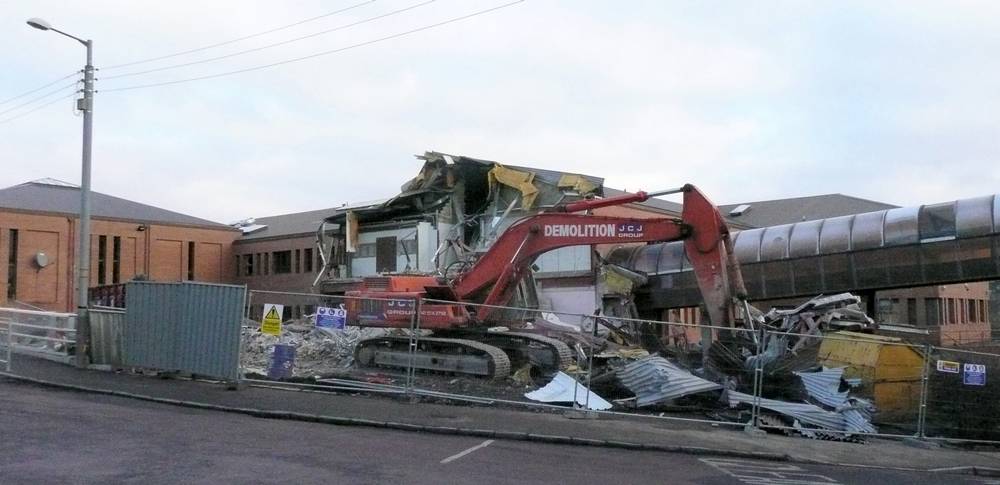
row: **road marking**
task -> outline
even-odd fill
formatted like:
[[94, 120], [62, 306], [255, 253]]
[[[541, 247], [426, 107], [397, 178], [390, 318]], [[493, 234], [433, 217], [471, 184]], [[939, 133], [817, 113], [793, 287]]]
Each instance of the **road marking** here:
[[440, 461], [441, 464], [446, 464], [469, 454], [477, 450], [484, 448], [488, 446], [494, 442], [494, 440], [487, 440], [480, 444], [467, 449], [456, 454], [448, 457]]
[[811, 473], [807, 470], [797, 466], [788, 464], [717, 458], [706, 458], [701, 461], [744, 483], [756, 485], [826, 485], [841, 483], [834, 479], [823, 475]]

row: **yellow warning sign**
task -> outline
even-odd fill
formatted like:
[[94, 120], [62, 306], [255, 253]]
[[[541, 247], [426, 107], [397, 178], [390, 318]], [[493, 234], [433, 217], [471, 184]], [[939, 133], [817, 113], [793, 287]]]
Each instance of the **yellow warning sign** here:
[[264, 304], [264, 314], [261, 326], [261, 332], [265, 334], [276, 335], [276, 336], [281, 334], [283, 308], [283, 305], [275, 304]]

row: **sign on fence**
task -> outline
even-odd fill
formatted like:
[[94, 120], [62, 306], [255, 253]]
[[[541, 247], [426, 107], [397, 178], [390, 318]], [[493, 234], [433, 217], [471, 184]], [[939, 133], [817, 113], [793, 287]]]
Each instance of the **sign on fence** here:
[[967, 385], [982, 386], [986, 386], [986, 366], [982, 364], [970, 364], [966, 363], [963, 367], [963, 384]]
[[261, 327], [261, 332], [265, 334], [276, 335], [281, 335], [283, 309], [283, 305], [277, 304], [264, 304], [264, 314]]
[[938, 360], [937, 363], [937, 369], [939, 372], [959, 374], [960, 370], [960, 363], [952, 361]]
[[339, 308], [323, 307], [318, 307], [316, 317], [316, 326], [318, 327], [336, 329], [344, 329], [347, 317], [347, 311], [342, 303]]

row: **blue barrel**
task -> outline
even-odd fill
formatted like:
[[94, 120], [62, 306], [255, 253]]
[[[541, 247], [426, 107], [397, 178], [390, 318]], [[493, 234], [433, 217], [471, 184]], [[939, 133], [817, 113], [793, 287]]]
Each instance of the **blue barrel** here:
[[268, 377], [272, 379], [286, 379], [292, 377], [296, 350], [295, 346], [284, 344], [274, 344], [268, 369]]

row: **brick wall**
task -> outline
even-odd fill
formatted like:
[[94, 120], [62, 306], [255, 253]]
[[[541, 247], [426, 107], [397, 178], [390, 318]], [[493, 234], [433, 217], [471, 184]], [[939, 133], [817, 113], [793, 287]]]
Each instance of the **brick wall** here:
[[[158, 281], [176, 281], [188, 279], [188, 259], [190, 243], [195, 246], [194, 280], [221, 283], [231, 283], [235, 277], [234, 268], [229, 263], [232, 259], [232, 242], [241, 235], [238, 231], [152, 224], [140, 222], [93, 219], [91, 223], [91, 248], [90, 285], [114, 284], [116, 265], [118, 274], [117, 282], [125, 282], [137, 275], [144, 275]], [[71, 311], [75, 308], [74, 293], [78, 226], [77, 219], [59, 215], [0, 211], [0, 286], [0, 305], [14, 304], [7, 298], [9, 275], [8, 261], [11, 245], [11, 229], [17, 230], [16, 301], [54, 311]], [[43, 268], [36, 264], [35, 255], [44, 251], [50, 263]], [[119, 247], [117, 265], [114, 256], [114, 246], [117, 239]], [[105, 245], [103, 259], [100, 250], [102, 237]]]
[[[315, 244], [315, 236], [310, 235], [269, 240], [245, 240], [237, 242], [233, 248], [233, 254], [226, 263], [234, 272], [237, 266], [236, 255], [241, 258], [239, 265], [240, 274], [233, 280], [240, 284], [246, 284], [251, 290], [261, 290], [308, 293], [313, 293], [312, 283], [319, 273], [321, 262]], [[276, 273], [274, 252], [291, 251], [290, 271], [286, 273]], [[247, 255], [254, 257], [254, 270], [252, 275], [246, 275], [246, 267], [242, 258]], [[311, 253], [311, 270], [307, 271], [305, 256], [307, 248]], [[298, 251], [298, 265], [296, 265], [296, 251]], [[267, 262], [267, 269], [263, 268]]]

